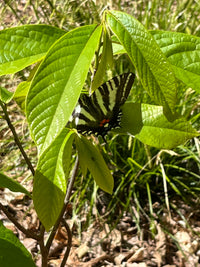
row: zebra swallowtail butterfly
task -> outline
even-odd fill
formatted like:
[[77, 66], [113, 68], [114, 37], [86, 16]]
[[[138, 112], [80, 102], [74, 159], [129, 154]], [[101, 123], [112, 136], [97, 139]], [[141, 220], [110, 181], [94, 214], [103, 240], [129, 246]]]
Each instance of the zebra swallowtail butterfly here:
[[125, 102], [129, 94], [135, 78], [135, 73], [125, 73], [115, 77], [108, 81], [103, 84], [91, 94], [91, 96], [84, 94], [79, 98], [78, 104], [73, 112], [72, 116], [76, 126], [78, 132], [85, 134], [91, 134], [100, 135], [104, 138], [108, 131], [109, 131], [120, 126], [120, 121], [122, 113], [120, 108]]

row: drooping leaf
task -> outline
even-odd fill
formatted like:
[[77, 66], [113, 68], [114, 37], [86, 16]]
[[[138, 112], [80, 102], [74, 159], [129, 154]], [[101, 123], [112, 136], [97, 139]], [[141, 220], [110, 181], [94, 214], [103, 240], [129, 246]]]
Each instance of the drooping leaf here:
[[86, 138], [81, 135], [78, 135], [75, 140], [76, 140], [76, 144], [77, 146], [80, 163], [81, 168], [83, 168], [84, 173], [86, 169], [89, 169], [98, 186], [103, 190], [111, 194], [112, 194], [113, 188], [114, 183], [113, 178], [102, 156], [95, 146]]
[[31, 196], [31, 194], [19, 183], [7, 176], [2, 173], [0, 173], [0, 188], [7, 188], [12, 191], [15, 192], [20, 192], [25, 194], [29, 196], [30, 198]]
[[17, 27], [11, 28], [0, 31], [0, 75], [11, 74], [17, 72], [34, 63], [40, 60], [44, 57], [51, 45], [66, 32], [61, 29], [46, 25], [25, 25]]
[[28, 251], [24, 246], [13, 233], [12, 231], [3, 226], [3, 224], [0, 220], [0, 266], [5, 267], [12, 267], [10, 266], [17, 267], [28, 267], [26, 266], [32, 267], [36, 267], [36, 266], [32, 259], [31, 255]]
[[102, 28], [101, 26], [92, 25], [90, 26], [83, 26], [69, 32], [57, 41], [56, 44], [51, 47], [45, 59], [40, 66], [31, 85], [27, 98], [27, 102], [26, 106], [27, 116], [32, 136], [39, 148], [39, 153], [47, 148], [51, 143], [59, 134], [65, 126], [69, 119], [78, 99], [87, 75], [90, 64], [100, 39]]
[[186, 84], [199, 92], [200, 92], [200, 39], [199, 37], [177, 32], [153, 31], [149, 32], [154, 36], [154, 38], [169, 61], [173, 66], [174, 71], [177, 78], [181, 80]]
[[67, 150], [71, 154], [71, 148], [67, 149], [66, 150], [66, 146], [71, 146], [73, 137], [72, 134], [74, 132], [64, 129], [58, 137], [54, 141], [44, 152], [40, 157], [34, 178], [33, 197], [34, 206], [39, 218], [45, 227], [47, 232], [55, 222], [58, 217], [63, 206], [66, 192], [67, 181], [70, 161], [71, 156], [72, 155], [68, 154], [65, 162], [63, 163], [64, 160], [63, 155], [66, 155]]
[[109, 11], [106, 16], [109, 27], [116, 36], [125, 49], [127, 53], [134, 65], [137, 71], [144, 89], [147, 90], [153, 100], [157, 103], [164, 106], [166, 110], [168, 115], [170, 116], [170, 111], [174, 112], [176, 101], [176, 84], [174, 75], [170, 64], [164, 55], [152, 36], [145, 28], [142, 24], [134, 18], [126, 13], [115, 11]]

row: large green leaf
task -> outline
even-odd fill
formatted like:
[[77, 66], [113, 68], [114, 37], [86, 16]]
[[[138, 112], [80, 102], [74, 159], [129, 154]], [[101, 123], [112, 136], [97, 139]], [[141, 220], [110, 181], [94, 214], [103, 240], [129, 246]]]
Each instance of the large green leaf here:
[[10, 190], [14, 192], [20, 192], [25, 194], [29, 196], [30, 197], [31, 197], [30, 193], [20, 184], [14, 180], [7, 176], [2, 173], [0, 173], [0, 188], [8, 188]]
[[[58, 137], [54, 141], [44, 152], [40, 157], [34, 178], [33, 197], [34, 206], [39, 218], [45, 227], [47, 232], [55, 222], [59, 215], [63, 206], [66, 192], [67, 181], [69, 170], [69, 166], [71, 158], [71, 149], [73, 138], [73, 131], [70, 132], [65, 128]], [[62, 157], [67, 155], [66, 160]]]
[[200, 38], [198, 37], [182, 33], [173, 32], [157, 31], [151, 31], [151, 33], [154, 37], [159, 46], [170, 62], [173, 66], [174, 71], [177, 78], [181, 80], [186, 84], [199, 92], [200, 92]]
[[87, 169], [88, 168], [96, 182], [99, 187], [103, 190], [111, 194], [112, 194], [113, 188], [114, 183], [113, 178], [102, 156], [95, 146], [86, 138], [81, 135], [76, 137], [76, 142], [80, 163], [80, 164], [83, 169], [83, 170], [85, 174], [85, 169]]
[[28, 251], [13, 233], [12, 231], [4, 227], [2, 222], [0, 220], [0, 266], [5, 267], [32, 267], [36, 267], [36, 266], [32, 259], [31, 255]]
[[155, 102], [165, 107], [167, 111], [171, 110], [173, 113], [176, 102], [176, 86], [174, 74], [170, 64], [155, 41], [151, 34], [146, 30], [144, 26], [131, 16], [125, 13], [116, 11], [108, 11], [107, 14], [107, 21], [111, 30], [117, 37], [120, 42], [124, 47], [126, 51], [133, 63], [136, 69], [141, 80], [143, 86], [145, 90], [147, 90], [150, 95]]
[[163, 113], [163, 106], [158, 106], [145, 104], [129, 103], [125, 103], [122, 109], [123, 115], [121, 121], [121, 129], [115, 131], [116, 132], [133, 135], [138, 139], [145, 144], [162, 149], [171, 149], [177, 146], [182, 144], [189, 139], [199, 135], [199, 133], [192, 127], [190, 123], [183, 118], [177, 119], [170, 123], [166, 118]]
[[[187, 85], [191, 87], [196, 91], [200, 92], [200, 38], [196, 36], [186, 34], [177, 32], [161, 31], [150, 31], [157, 43], [160, 47], [162, 51], [168, 59], [171, 64], [174, 71], [175, 76], [182, 81]], [[126, 51], [114, 35], [113, 42], [113, 54], [119, 54], [126, 53]]]
[[121, 119], [121, 125], [120, 129], [115, 129], [114, 132], [124, 134], [129, 134], [134, 136], [138, 139], [145, 144], [162, 149], [171, 149], [186, 142], [189, 139], [199, 135], [199, 133], [194, 129], [190, 123], [183, 118], [177, 119], [170, 123], [166, 118], [163, 113], [163, 106], [158, 106], [145, 104], [141, 104], [129, 102], [124, 104], [122, 108], [123, 115]]
[[136, 136], [139, 140], [146, 144], [159, 148], [166, 149], [171, 149], [186, 142], [187, 140], [199, 135], [199, 134], [185, 118], [181, 118], [177, 119], [170, 123], [163, 114], [163, 107], [150, 105], [142, 104], [142, 114], [143, 126], [141, 131]]
[[26, 107], [28, 120], [32, 136], [38, 146], [40, 151], [46, 149], [66, 125], [77, 102], [88, 72], [89, 67], [100, 39], [102, 28], [101, 26], [92, 25], [77, 28], [74, 30], [69, 32], [57, 41], [55, 45], [52, 46], [37, 72], [35, 77], [32, 82], [27, 98], [27, 103]]
[[40, 60], [46, 53], [52, 44], [66, 32], [61, 29], [46, 25], [25, 25], [0, 31], [0, 75], [10, 74], [17, 72], [34, 63]]

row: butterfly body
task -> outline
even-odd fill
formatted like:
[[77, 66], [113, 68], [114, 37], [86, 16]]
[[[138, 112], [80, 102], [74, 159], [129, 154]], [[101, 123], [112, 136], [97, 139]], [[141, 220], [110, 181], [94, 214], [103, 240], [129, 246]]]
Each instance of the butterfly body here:
[[77, 106], [72, 114], [77, 130], [83, 134], [90, 134], [101, 135], [103, 138], [107, 133], [109, 131], [120, 126], [120, 121], [122, 113], [120, 108], [125, 102], [130, 92], [135, 76], [133, 73], [124, 73], [108, 81], [102, 85], [89, 96], [85, 94], [82, 95], [79, 100]]

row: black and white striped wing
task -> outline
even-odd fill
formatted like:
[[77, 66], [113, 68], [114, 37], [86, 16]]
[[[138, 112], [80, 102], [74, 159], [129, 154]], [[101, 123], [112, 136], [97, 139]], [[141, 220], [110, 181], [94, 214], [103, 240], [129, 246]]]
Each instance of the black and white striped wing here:
[[102, 85], [90, 96], [83, 94], [80, 98], [78, 104], [73, 113], [73, 117], [75, 121], [76, 127], [78, 131], [84, 134], [86, 133], [90, 134], [91, 133], [104, 136], [110, 130], [119, 126], [121, 114], [120, 106], [124, 104], [129, 94], [134, 81], [135, 75], [132, 73], [127, 73], [117, 76]]

